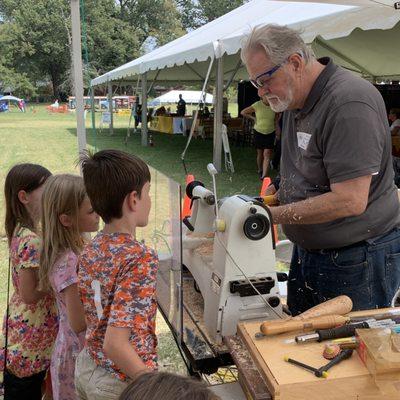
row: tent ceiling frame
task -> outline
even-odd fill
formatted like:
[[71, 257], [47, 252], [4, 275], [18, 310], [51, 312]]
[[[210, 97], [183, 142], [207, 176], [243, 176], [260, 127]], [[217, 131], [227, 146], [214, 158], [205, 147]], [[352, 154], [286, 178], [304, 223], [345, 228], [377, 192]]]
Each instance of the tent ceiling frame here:
[[155, 76], [152, 81], [147, 91], [147, 95], [149, 95], [149, 94], [153, 88], [154, 85], [157, 80], [159, 74], [161, 70], [159, 69], [158, 69]]
[[191, 65], [187, 63], [183, 64], [186, 65], [188, 69], [196, 75], [203, 81], [205, 80], [205, 77], [204, 77], [191, 66]]
[[314, 43], [324, 48], [348, 63], [358, 69], [358, 71], [373, 78], [376, 78], [376, 76], [365, 68], [341, 52], [331, 45], [325, 42], [325, 40], [320, 37], [316, 37], [318, 38], [315, 38]]
[[242, 61], [239, 57], [239, 59], [234, 69], [230, 71], [228, 71], [228, 73], [232, 72], [232, 74], [230, 78], [228, 80], [225, 86], [224, 85], [224, 90], [227, 90], [231, 84], [234, 79], [235, 76], [238, 71], [242, 65]]

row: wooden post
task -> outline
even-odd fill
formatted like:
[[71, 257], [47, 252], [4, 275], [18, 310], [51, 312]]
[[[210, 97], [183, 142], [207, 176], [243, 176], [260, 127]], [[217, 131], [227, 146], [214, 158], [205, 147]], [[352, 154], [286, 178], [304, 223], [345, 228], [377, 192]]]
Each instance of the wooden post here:
[[73, 85], [75, 94], [76, 104], [77, 133], [78, 143], [78, 151], [80, 152], [86, 148], [86, 136], [84, 114], [83, 89], [82, 55], [81, 54], [81, 38], [80, 19], [79, 0], [71, 0], [70, 6], [71, 6], [72, 43], [72, 54], [73, 76]]
[[141, 80], [142, 86], [142, 108], [141, 129], [141, 142], [142, 146], [148, 146], [148, 136], [147, 115], [147, 74], [143, 72]]
[[217, 62], [216, 67], [217, 71], [216, 76], [216, 90], [214, 102], [214, 124], [213, 147], [213, 163], [218, 172], [221, 172], [222, 144], [222, 133], [223, 111], [223, 58], [221, 57], [216, 59]]

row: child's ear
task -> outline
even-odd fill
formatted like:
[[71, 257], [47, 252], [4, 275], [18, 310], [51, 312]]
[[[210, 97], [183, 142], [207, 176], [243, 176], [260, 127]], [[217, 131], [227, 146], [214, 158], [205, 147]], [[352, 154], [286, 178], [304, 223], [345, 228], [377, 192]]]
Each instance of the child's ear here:
[[65, 214], [61, 214], [59, 217], [59, 220], [60, 222], [63, 226], [68, 228], [72, 226], [72, 220], [69, 216]]
[[20, 190], [17, 195], [20, 202], [25, 205], [29, 203], [28, 196], [27, 197], [27, 192], [24, 190]]
[[127, 196], [127, 202], [128, 206], [131, 211], [136, 211], [136, 208], [138, 197], [137, 191], [131, 191]]

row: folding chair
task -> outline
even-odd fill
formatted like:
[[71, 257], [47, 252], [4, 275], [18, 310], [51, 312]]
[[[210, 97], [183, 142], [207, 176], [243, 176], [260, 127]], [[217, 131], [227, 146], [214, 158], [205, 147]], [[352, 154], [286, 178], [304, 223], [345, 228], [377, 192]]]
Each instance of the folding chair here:
[[224, 151], [225, 159], [225, 167], [226, 171], [230, 170], [233, 174], [235, 172], [232, 158], [230, 148], [229, 141], [227, 133], [227, 127], [224, 123], [222, 126], [222, 132], [221, 134]]

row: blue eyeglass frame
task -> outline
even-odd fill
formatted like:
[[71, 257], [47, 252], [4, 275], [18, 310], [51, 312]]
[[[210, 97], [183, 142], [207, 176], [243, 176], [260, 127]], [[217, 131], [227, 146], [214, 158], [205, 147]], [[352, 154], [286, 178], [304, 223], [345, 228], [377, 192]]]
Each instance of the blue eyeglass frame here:
[[265, 84], [265, 82], [259, 83], [258, 80], [262, 77], [270, 77], [284, 64], [282, 63], [277, 65], [263, 73], [262, 73], [259, 75], [254, 79], [250, 79], [250, 81], [254, 87], [258, 89], [262, 88]]

